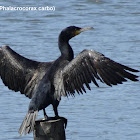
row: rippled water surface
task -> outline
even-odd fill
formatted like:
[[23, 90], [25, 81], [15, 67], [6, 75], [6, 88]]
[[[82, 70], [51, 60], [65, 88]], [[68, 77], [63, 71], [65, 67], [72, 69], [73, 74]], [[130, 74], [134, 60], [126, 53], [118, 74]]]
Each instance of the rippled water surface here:
[[[94, 49], [102, 53], [116, 61], [140, 70], [140, 4], [139, 0], [132, 1], [130, 0], [114, 0], [110, 1], [106, 0], [81, 0], [77, 1], [73, 0], [65, 1], [36, 1], [32, 0], [28, 1], [9, 0], [5, 1], [0, 0], [0, 6], [33, 7], [39, 7], [54, 6], [56, 11], [6, 11], [0, 10], [0, 45], [6, 44], [10, 46], [19, 53], [24, 56], [39, 61], [50, 61], [56, 59], [60, 54], [57, 45], [57, 39], [60, 32], [63, 28], [71, 25], [75, 25], [80, 27], [93, 26], [95, 29], [81, 34], [70, 41], [70, 43], [73, 48], [76, 55], [84, 49]], [[75, 98], [63, 98], [58, 108], [60, 116], [65, 116], [68, 120], [68, 125], [66, 131], [67, 140], [140, 140], [140, 82], [133, 82], [129, 81], [129, 82], [113, 87], [107, 87], [106, 85], [100, 84], [100, 88], [96, 88], [92, 83], [91, 86], [92, 90], [87, 92], [87, 94], [79, 96]], [[17, 139], [26, 140], [32, 140], [33, 138], [32, 134], [20, 137], [18, 131], [20, 125], [28, 109], [29, 99], [19, 93], [8, 90], [3, 84], [1, 80], [0, 82], [0, 140], [13, 140]], [[46, 109], [49, 116], [54, 116], [51, 106]], [[41, 110], [38, 117], [39, 118], [43, 117]]]

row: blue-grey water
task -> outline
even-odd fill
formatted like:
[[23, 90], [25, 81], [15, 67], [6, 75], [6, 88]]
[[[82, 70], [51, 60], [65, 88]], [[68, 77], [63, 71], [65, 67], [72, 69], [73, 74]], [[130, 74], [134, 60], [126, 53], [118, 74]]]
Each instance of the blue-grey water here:
[[[57, 58], [60, 54], [57, 44], [57, 39], [61, 30], [67, 26], [74, 25], [81, 27], [93, 26], [95, 29], [81, 34], [70, 41], [70, 43], [73, 48], [76, 55], [84, 49], [93, 49], [102, 53], [116, 61], [139, 70], [140, 70], [140, 0], [122, 0], [81, 0], [77, 1], [73, 0], [65, 1], [57, 1], [53, 0], [49, 1], [37, 1], [32, 0], [28, 1], [8, 0], [7, 1], [1, 0], [0, 5], [7, 7], [11, 6], [16, 7], [39, 7], [54, 6], [56, 11], [38, 11], [40, 10], [28, 11], [0, 10], [0, 45], [6, 44], [23, 56], [39, 61], [51, 61]], [[62, 98], [59, 108], [59, 115], [68, 118], [68, 125], [66, 131], [67, 140], [140, 140], [140, 82], [133, 82], [129, 81], [121, 85], [109, 87], [100, 83], [100, 89], [91, 84], [92, 90], [81, 96], [77, 95], [76, 98]], [[0, 140], [14, 140], [18, 139], [25, 140], [32, 140], [33, 137], [32, 133], [28, 135], [20, 137], [18, 131], [20, 125], [28, 109], [29, 99], [17, 92], [17, 93], [11, 91], [0, 81]], [[49, 116], [54, 116], [51, 106], [46, 109]], [[38, 117], [42, 119], [43, 115], [41, 110]], [[140, 72], [136, 74], [140, 76]]]

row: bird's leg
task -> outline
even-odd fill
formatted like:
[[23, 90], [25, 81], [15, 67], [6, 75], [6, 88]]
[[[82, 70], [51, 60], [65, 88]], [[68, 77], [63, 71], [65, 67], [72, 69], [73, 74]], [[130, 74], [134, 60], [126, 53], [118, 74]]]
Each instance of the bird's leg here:
[[58, 112], [57, 108], [59, 104], [59, 101], [57, 100], [55, 100], [53, 104], [52, 104], [55, 115], [56, 120], [58, 118], [59, 118]]
[[55, 114], [55, 118], [59, 118], [58, 111], [56, 106], [53, 106], [53, 109]]
[[45, 120], [49, 119], [48, 118], [47, 113], [46, 115], [45, 107], [43, 110]]

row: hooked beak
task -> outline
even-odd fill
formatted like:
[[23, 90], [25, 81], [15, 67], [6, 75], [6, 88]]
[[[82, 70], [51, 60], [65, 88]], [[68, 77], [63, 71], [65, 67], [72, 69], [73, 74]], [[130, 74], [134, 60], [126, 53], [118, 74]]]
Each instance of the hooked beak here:
[[87, 27], [85, 28], [81, 28], [79, 31], [80, 33], [88, 30], [95, 29], [92, 27]]
[[81, 28], [75, 32], [75, 35], [77, 35], [81, 33], [82, 32], [89, 30], [94, 29], [93, 27], [84, 27], [86, 28]]

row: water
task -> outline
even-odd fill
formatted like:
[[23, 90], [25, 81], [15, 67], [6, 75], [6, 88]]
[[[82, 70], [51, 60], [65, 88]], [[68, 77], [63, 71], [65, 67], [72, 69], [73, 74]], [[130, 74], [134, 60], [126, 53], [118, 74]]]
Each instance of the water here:
[[[32, 7], [36, 7], [55, 6], [55, 11], [0, 11], [0, 45], [7, 44], [23, 56], [40, 61], [50, 61], [56, 59], [60, 54], [57, 45], [57, 38], [61, 30], [67, 26], [74, 25], [82, 27], [92, 26], [96, 29], [88, 31], [72, 39], [70, 43], [73, 48], [76, 55], [84, 49], [94, 49], [102, 53], [116, 61], [140, 70], [140, 54], [139, 56], [140, 48], [140, 14], [139, 10], [140, 2], [137, 0], [133, 1], [129, 0], [105, 1], [107, 0], [81, 0], [77, 2], [73, 0], [65, 1], [59, 1], [57, 2], [53, 0], [49, 2], [43, 1], [36, 1], [20, 2], [16, 0], [9, 0], [5, 1], [0, 1], [0, 5], [5, 6]], [[87, 92], [89, 93], [75, 98], [70, 97], [69, 99], [63, 97], [59, 107], [59, 115], [68, 118], [68, 126], [66, 130], [66, 134], [67, 140], [140, 140], [140, 82], [135, 83], [130, 81], [122, 85], [116, 86], [110, 88], [100, 83], [101, 88], [96, 88], [92, 83], [91, 86], [92, 90]], [[19, 93], [15, 93], [4, 86], [0, 80], [0, 85], [1, 89], [0, 94], [0, 140], [13, 140], [17, 139], [26, 140], [32, 140], [33, 138], [32, 134], [20, 137], [18, 133], [18, 129], [28, 109], [29, 99]], [[46, 109], [49, 116], [54, 116], [51, 106]], [[39, 118], [43, 117], [41, 110], [38, 117]]]

